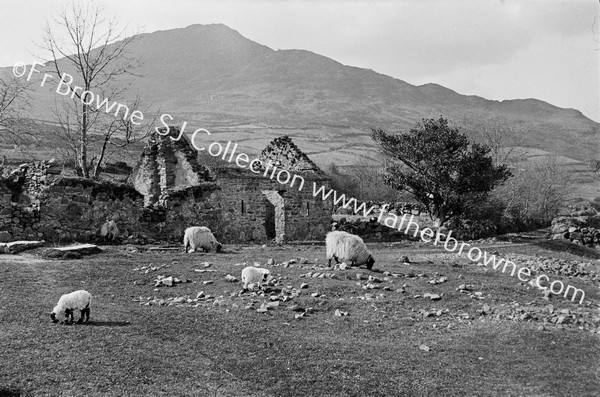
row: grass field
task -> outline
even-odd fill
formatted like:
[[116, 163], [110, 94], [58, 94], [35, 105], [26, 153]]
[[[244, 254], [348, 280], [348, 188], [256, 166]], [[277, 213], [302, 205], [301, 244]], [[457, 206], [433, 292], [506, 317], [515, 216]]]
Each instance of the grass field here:
[[[534, 318], [522, 321], [502, 314], [506, 308], [554, 307], [599, 317], [599, 286], [574, 278], [568, 282], [584, 290], [591, 305], [578, 305], [559, 297], [545, 302], [540, 292], [501, 272], [478, 266], [429, 245], [397, 243], [370, 245], [377, 258], [373, 273], [360, 267], [346, 270], [326, 269], [324, 246], [288, 246], [284, 247], [228, 246], [222, 254], [185, 254], [181, 252], [132, 252], [125, 247], [105, 247], [105, 253], [80, 260], [42, 260], [37, 251], [0, 257], [0, 396], [595, 396], [600, 391], [600, 335], [571, 324], [559, 327]], [[303, 257], [309, 262], [268, 267], [279, 282], [264, 297], [249, 292], [239, 295], [241, 284], [224, 281], [227, 273], [239, 278], [244, 263], [266, 262], [271, 257], [279, 263]], [[48, 316], [61, 294], [82, 288], [92, 292], [91, 323], [79, 325], [53, 324]], [[533, 245], [498, 245], [489, 250], [589, 261], [598, 270], [597, 260]], [[177, 277], [190, 282], [155, 289], [154, 280], [159, 275]], [[377, 289], [363, 289], [370, 274], [382, 280]], [[256, 312], [264, 302], [279, 302], [265, 312]], [[456, 291], [460, 284], [473, 285], [471, 294]], [[189, 297], [190, 303], [174, 304], [167, 298]], [[441, 295], [441, 300], [434, 301], [423, 297], [426, 292]], [[323, 278], [305, 277], [308, 272], [329, 273]], [[408, 255], [410, 265], [398, 262], [400, 255]], [[162, 268], [147, 273], [140, 267], [151, 266]], [[428, 281], [447, 277], [447, 281], [434, 285]], [[480, 313], [485, 304], [493, 313]], [[348, 316], [336, 316], [335, 311], [347, 312]], [[194, 299], [201, 290], [205, 298]]]

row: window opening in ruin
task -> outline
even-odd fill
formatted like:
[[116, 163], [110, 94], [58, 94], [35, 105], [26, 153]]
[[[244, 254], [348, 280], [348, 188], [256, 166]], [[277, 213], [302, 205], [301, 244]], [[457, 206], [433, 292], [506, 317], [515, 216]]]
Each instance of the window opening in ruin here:
[[245, 205], [243, 200], [241, 200], [241, 213], [242, 215], [246, 213]]

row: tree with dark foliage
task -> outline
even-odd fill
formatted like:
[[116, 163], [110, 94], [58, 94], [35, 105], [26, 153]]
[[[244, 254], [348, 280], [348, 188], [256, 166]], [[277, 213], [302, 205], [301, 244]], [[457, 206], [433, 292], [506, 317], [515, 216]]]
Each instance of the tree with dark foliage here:
[[488, 146], [480, 144], [471, 144], [465, 135], [456, 128], [451, 127], [446, 119], [441, 117], [437, 119], [424, 119], [407, 133], [397, 134], [389, 134], [380, 129], [372, 129], [372, 138], [379, 144], [380, 148], [391, 160], [386, 170], [385, 183], [396, 189], [409, 192], [420, 202], [426, 206], [431, 217], [439, 228], [448, 220], [467, 212], [470, 207], [483, 202], [493, 188], [507, 180], [512, 175], [505, 164], [494, 165]]

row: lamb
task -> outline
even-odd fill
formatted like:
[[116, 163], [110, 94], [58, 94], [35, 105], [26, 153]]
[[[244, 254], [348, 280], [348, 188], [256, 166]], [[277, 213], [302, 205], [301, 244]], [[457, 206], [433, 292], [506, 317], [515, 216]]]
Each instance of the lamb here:
[[370, 270], [375, 262], [373, 255], [366, 247], [362, 239], [358, 236], [342, 231], [332, 231], [327, 234], [326, 239], [326, 246], [328, 262], [328, 265], [331, 266], [331, 260], [335, 259], [336, 263], [343, 262], [350, 264], [352, 266], [359, 266], [363, 264]]
[[50, 315], [51, 319], [56, 324], [59, 320], [57, 317], [65, 316], [64, 323], [69, 323], [69, 316], [71, 324], [73, 321], [73, 310], [80, 310], [81, 316], [77, 322], [80, 325], [86, 316], [86, 322], [89, 321], [91, 299], [92, 301], [92, 295], [88, 292], [84, 290], [78, 290], [61, 296], [57, 304], [52, 311]]
[[266, 282], [270, 275], [270, 271], [268, 269], [260, 268], [250, 266], [246, 267], [242, 270], [241, 279], [244, 284], [243, 289], [247, 290], [249, 284], [256, 284], [260, 285], [262, 282]]
[[118, 236], [119, 234], [119, 230], [114, 220], [107, 220], [102, 226], [101, 228], [100, 235], [106, 239], [108, 240], [109, 238], [114, 241]]
[[211, 251], [220, 252], [222, 245], [216, 239], [209, 228], [202, 226], [195, 226], [193, 227], [189, 227], [185, 230], [183, 243], [186, 254], [188, 251], [188, 246], [191, 248], [190, 253], [194, 252], [198, 249], [202, 249], [205, 251]]

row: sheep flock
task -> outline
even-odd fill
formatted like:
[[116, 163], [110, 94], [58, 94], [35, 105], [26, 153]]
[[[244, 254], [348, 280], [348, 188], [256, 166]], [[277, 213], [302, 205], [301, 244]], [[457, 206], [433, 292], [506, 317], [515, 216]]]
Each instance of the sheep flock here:
[[[366, 247], [363, 241], [360, 237], [341, 231], [332, 231], [326, 235], [326, 247], [328, 266], [331, 267], [331, 261], [334, 260], [338, 263], [342, 262], [350, 266], [366, 265], [367, 269], [371, 270], [375, 260], [371, 252]], [[92, 295], [84, 290], [79, 290], [62, 295], [50, 315], [51, 319], [55, 323], [61, 322], [67, 324], [73, 323], [74, 318], [73, 314], [75, 310], [79, 310], [81, 315], [77, 322], [79, 324], [89, 321]], [[191, 253], [200, 250], [211, 252], [220, 252], [222, 245], [216, 239], [209, 228], [200, 226], [186, 228], [184, 235], [183, 244], [185, 252]], [[242, 269], [241, 280], [243, 284], [243, 291], [251, 290], [267, 282], [271, 277], [270, 270], [259, 267], [249, 266]], [[116, 225], [113, 221], [108, 221], [103, 228], [104, 235], [115, 235], [107, 232], [109, 231], [118, 233]]]

